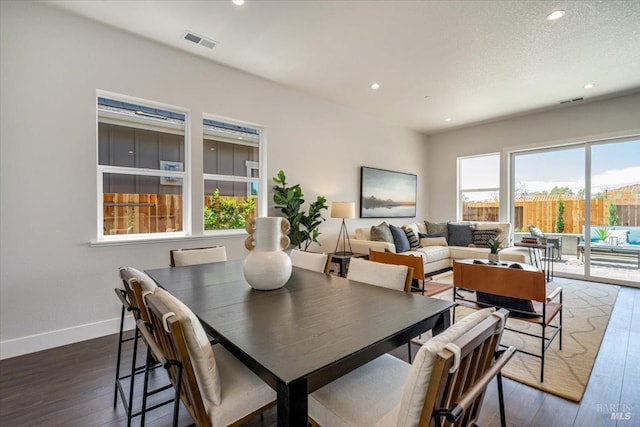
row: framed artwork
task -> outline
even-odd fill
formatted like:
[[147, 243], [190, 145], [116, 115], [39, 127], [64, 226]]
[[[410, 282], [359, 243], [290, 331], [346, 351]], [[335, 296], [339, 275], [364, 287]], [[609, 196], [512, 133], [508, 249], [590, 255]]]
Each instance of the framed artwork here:
[[[167, 171], [183, 171], [183, 163], [174, 161], [164, 161], [160, 160], [160, 169]], [[176, 177], [160, 177], [160, 185], [168, 185], [177, 186], [182, 185], [182, 178]]]
[[417, 182], [417, 175], [367, 167], [362, 166], [361, 173], [360, 218], [383, 218], [416, 217]]

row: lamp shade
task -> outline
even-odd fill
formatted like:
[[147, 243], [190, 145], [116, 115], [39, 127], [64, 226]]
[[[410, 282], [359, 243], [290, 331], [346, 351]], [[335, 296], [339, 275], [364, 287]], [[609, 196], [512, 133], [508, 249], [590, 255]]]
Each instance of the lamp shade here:
[[352, 219], [355, 218], [355, 202], [333, 202], [331, 208], [331, 217], [334, 218]]

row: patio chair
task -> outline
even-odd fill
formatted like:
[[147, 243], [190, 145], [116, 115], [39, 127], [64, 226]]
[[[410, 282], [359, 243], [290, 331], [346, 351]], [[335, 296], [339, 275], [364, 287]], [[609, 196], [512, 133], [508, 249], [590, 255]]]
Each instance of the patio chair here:
[[[208, 340], [204, 330], [194, 313], [180, 301], [163, 289], [159, 288], [155, 292], [145, 297], [150, 317], [151, 331], [141, 319], [137, 322], [144, 338], [156, 359], [160, 361], [167, 372], [176, 394], [187, 409], [196, 424], [201, 427], [239, 425], [275, 405], [276, 393], [256, 375], [222, 346], [215, 346], [215, 352]], [[177, 426], [179, 404], [176, 398], [173, 425]], [[145, 377], [145, 388], [148, 381]], [[143, 408], [147, 405], [144, 400]]]
[[478, 418], [487, 384], [498, 375], [498, 392], [502, 426], [506, 425], [502, 395], [500, 371], [515, 353], [513, 346], [503, 352], [497, 352], [508, 311], [490, 308], [473, 313], [424, 344], [417, 355], [412, 366], [387, 353], [312, 393], [309, 397], [309, 413], [312, 424], [316, 426], [374, 426], [378, 427], [397, 426], [440, 426], [444, 417], [447, 425], [474, 426]]
[[170, 250], [170, 267], [185, 266], [227, 261], [226, 246], [215, 246], [213, 247], [179, 249], [174, 249]]

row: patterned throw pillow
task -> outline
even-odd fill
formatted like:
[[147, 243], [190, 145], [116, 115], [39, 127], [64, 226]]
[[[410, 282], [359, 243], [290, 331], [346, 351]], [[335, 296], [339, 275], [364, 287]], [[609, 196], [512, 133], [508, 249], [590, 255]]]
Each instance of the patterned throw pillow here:
[[410, 245], [410, 249], [413, 250], [420, 248], [420, 242], [414, 231], [410, 228], [404, 226], [402, 227], [405, 233]]
[[493, 240], [497, 239], [499, 234], [499, 230], [473, 230], [473, 245], [476, 247], [488, 248], [487, 242], [493, 239]]
[[395, 243], [390, 229], [387, 223], [384, 222], [376, 226], [371, 226], [371, 241], [378, 241], [390, 243]]
[[405, 232], [402, 228], [393, 225], [389, 225], [389, 228], [393, 237], [393, 242], [395, 245], [397, 253], [407, 252], [411, 249], [410, 244]]
[[467, 224], [454, 224], [451, 223], [447, 224], [448, 232], [448, 236], [447, 240], [450, 246], [458, 246], [467, 247], [473, 243], [474, 239], [474, 235], [472, 230], [472, 226]]

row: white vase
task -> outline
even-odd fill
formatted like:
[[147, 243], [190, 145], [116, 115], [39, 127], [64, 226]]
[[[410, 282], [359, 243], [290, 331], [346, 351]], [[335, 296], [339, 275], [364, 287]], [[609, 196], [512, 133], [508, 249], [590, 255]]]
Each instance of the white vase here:
[[499, 254], [497, 253], [489, 253], [488, 256], [488, 260], [492, 262], [499, 262]]
[[243, 266], [244, 277], [251, 287], [258, 290], [272, 290], [280, 288], [288, 281], [292, 272], [292, 264], [290, 258], [282, 249], [289, 247], [290, 241], [287, 235], [290, 225], [287, 219], [279, 217], [260, 217], [246, 221], [246, 229], [249, 235], [245, 242], [245, 246], [250, 252], [245, 259]]

